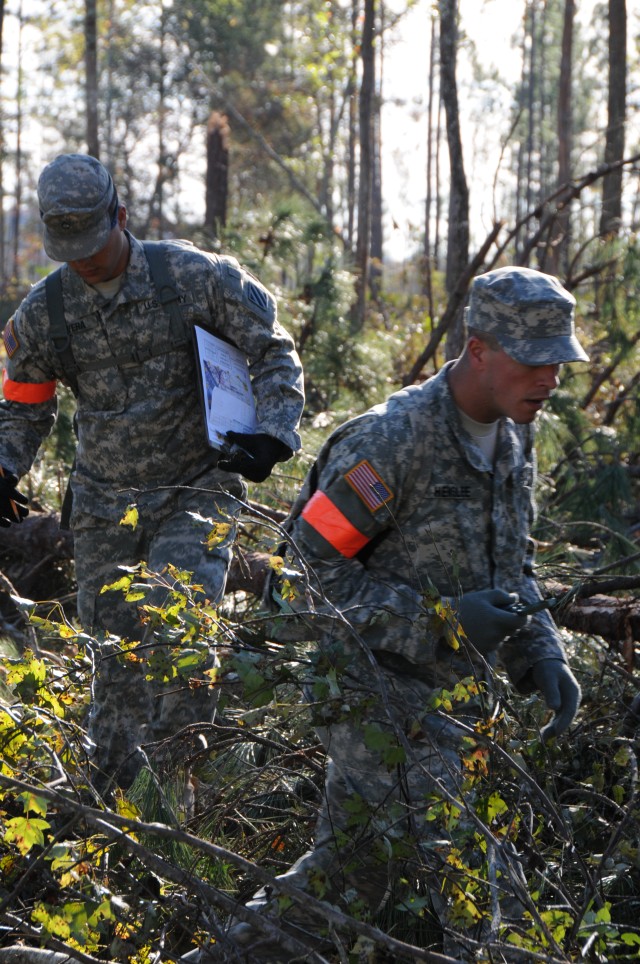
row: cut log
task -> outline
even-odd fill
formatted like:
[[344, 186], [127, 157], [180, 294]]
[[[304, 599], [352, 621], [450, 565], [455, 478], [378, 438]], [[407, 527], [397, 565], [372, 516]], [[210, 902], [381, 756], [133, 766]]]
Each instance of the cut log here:
[[[72, 584], [73, 541], [71, 533], [59, 530], [59, 516], [55, 513], [32, 513], [21, 524], [0, 530], [0, 568], [19, 595], [38, 600], [69, 597]], [[632, 590], [640, 588], [640, 577], [608, 577], [606, 582], [592, 578], [581, 585], [570, 601], [553, 612], [557, 624], [575, 632], [599, 636], [621, 649], [640, 641], [640, 601]], [[227, 581], [227, 593], [242, 591], [257, 596], [261, 596], [269, 567], [269, 554], [240, 547], [236, 551]], [[552, 595], [563, 597], [571, 590], [569, 586], [547, 583], [545, 588]], [[281, 522], [285, 515], [256, 505], [257, 512], [264, 516], [268, 512], [274, 521]], [[52, 587], [52, 582], [59, 584], [61, 579], [65, 582], [62, 587]], [[626, 592], [621, 596], [610, 595], [615, 591]]]

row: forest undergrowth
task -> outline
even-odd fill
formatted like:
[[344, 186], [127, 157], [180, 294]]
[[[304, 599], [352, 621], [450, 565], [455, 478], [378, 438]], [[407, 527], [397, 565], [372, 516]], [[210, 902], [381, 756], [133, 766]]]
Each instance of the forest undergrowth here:
[[[0, 948], [23, 943], [69, 953], [73, 959], [127, 961], [174, 960], [197, 944], [224, 940], [224, 923], [257, 888], [288, 867], [309, 847], [323, 787], [324, 751], [313, 730], [313, 712], [301, 698], [302, 683], [312, 681], [315, 700], [336, 713], [342, 699], [340, 672], [324, 664], [312, 645], [273, 642], [260, 628], [266, 618], [255, 602], [240, 594], [215, 613], [185, 573], [174, 572], [175, 588], [164, 608], [149, 615], [172, 658], [161, 672], [177, 686], [195, 686], [198, 666], [213, 646], [221, 653], [222, 671], [210, 683], [221, 690], [215, 723], [182, 733], [162, 746], [144, 746], [144, 767], [131, 789], [101, 798], [93, 787], [85, 731], [94, 642], [54, 607], [45, 618], [29, 601], [15, 601], [30, 611], [38, 652], [4, 641], [0, 690]], [[498, 673], [491, 718], [467, 739], [458, 807], [445, 799], [430, 802], [455, 826], [462, 810], [471, 805], [479, 822], [473, 843], [484, 853], [483, 869], [467, 867], [458, 853], [458, 909], [462, 919], [492, 912], [481, 901], [476, 878], [491, 874], [491, 848], [485, 843], [511, 841], [519, 854], [531, 897], [530, 924], [518, 937], [508, 936], [510, 959], [557, 961], [637, 959], [640, 954], [640, 813], [638, 778], [638, 679], [617, 650], [598, 638], [563, 633], [570, 661], [584, 693], [581, 710], [569, 734], [545, 746], [539, 738], [544, 712], [536, 697], [517, 697]], [[336, 961], [426, 960], [441, 944], [422, 881], [400, 877], [378, 919], [334, 907], [329, 929], [336, 939]], [[446, 715], [468, 698], [469, 679], [435, 695], [437, 710]], [[499, 960], [506, 937], [496, 924], [487, 960]], [[402, 764], [395, 747], [380, 743], [381, 766]], [[144, 591], [144, 573], [131, 574], [126, 592]], [[122, 659], [140, 659], [130, 647], [124, 647]]]
[[[140, 776], [126, 792], [98, 793], [89, 757], [86, 728], [96, 642], [76, 624], [70, 572], [62, 572], [63, 591], [52, 591], [49, 601], [12, 598], [16, 630], [0, 637], [0, 963], [17, 947], [67, 955], [70, 963], [176, 961], [182, 954], [215, 940], [234, 961], [234, 948], [225, 946], [225, 925], [231, 916], [251, 918], [243, 903], [309, 849], [324, 785], [325, 754], [313, 727], [321, 711], [339, 715], [346, 711], [341, 675], [349, 668], [325, 662], [311, 639], [287, 643], [256, 595], [236, 591], [215, 611], [187, 574], [172, 570], [167, 604], [146, 611], [154, 641], [144, 671], [174, 688], [208, 685], [220, 692], [215, 722], [184, 731], [161, 745], [143, 745]], [[425, 810], [451, 830], [471, 815], [467, 838], [447, 855], [460, 922], [488, 921], [489, 941], [477, 950], [479, 961], [606, 962], [640, 960], [640, 683], [637, 632], [613, 638], [560, 628], [571, 666], [583, 690], [582, 706], [569, 733], [546, 745], [539, 739], [546, 713], [538, 697], [517, 695], [499, 670], [485, 720], [467, 734], [458, 798], [432, 797]], [[590, 372], [566, 375], [539, 423], [538, 573], [543, 587], [575, 601], [586, 583], [619, 577], [611, 598], [636, 604], [640, 521], [637, 383], [633, 360], [637, 300], [631, 285], [640, 257], [634, 247], [617, 311], [594, 333]], [[332, 962], [430, 961], [443, 947], [419, 863], [417, 872], [397, 874], [384, 908], [373, 920], [349, 899], [338, 905], [283, 887], [281, 905], [302, 900], [312, 928], [324, 929], [333, 943]], [[310, 365], [312, 396], [320, 401], [305, 423], [305, 451], [314, 453], [334, 423], [363, 406], [368, 357], [375, 394], [398, 377], [393, 320], [385, 319], [347, 388], [334, 361]], [[496, 852], [507, 847], [516, 854], [527, 884], [526, 921], [518, 930], [505, 928], [485, 892], [486, 883], [496, 879]], [[32, 502], [54, 505], [73, 446], [64, 398], [60, 422], [30, 480]], [[263, 551], [276, 567], [282, 531], [249, 504], [238, 536], [240, 552]], [[306, 455], [254, 494], [283, 514], [311, 461]], [[447, 717], [466, 703], [479, 681], [466, 677], [450, 691], [435, 692], [430, 708]], [[382, 766], [402, 770], [403, 746], [373, 733]], [[127, 574], [118, 588], [143, 604], [148, 575], [142, 570]], [[400, 865], [412, 847], [408, 838], [376, 839]], [[222, 666], [203, 680], [200, 670], [214, 649]], [[369, 827], [365, 805], [352, 813], [355, 829]], [[145, 657], [125, 642], [119, 659], [133, 662]], [[300, 949], [284, 930], [278, 936], [294, 960]], [[467, 850], [483, 855], [479, 866], [468, 863]], [[252, 922], [272, 933], [277, 921]], [[401, 298], [389, 313], [407, 314]], [[611, 373], [598, 386], [596, 371]], [[301, 698], [311, 686], [312, 704]]]

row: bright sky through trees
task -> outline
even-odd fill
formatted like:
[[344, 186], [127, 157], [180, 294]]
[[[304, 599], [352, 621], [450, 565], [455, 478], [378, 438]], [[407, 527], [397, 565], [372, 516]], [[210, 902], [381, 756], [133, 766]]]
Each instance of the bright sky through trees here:
[[[459, 0], [461, 21], [461, 44], [458, 57], [459, 96], [465, 155], [465, 169], [471, 191], [472, 245], [483, 239], [490, 229], [493, 218], [493, 182], [500, 155], [501, 139], [506, 135], [513, 88], [521, 73], [521, 54], [519, 42], [526, 0]], [[385, 250], [389, 258], [402, 259], [418, 244], [423, 229], [426, 186], [427, 95], [431, 2], [420, 0], [405, 15], [396, 30], [397, 39], [386, 51], [384, 65], [384, 88], [386, 104], [383, 115], [383, 188], [386, 212]], [[485, 71], [496, 70], [503, 84], [491, 84], [490, 94], [493, 109], [482, 108], [483, 96], [468, 98], [463, 91], [471, 79], [470, 50], [466, 38], [473, 43], [478, 62]], [[577, 5], [577, 20], [586, 25], [590, 22], [595, 0], [581, 0]], [[448, 174], [448, 159], [446, 144], [441, 147], [441, 169], [443, 178]], [[390, 5], [399, 11], [407, 6], [400, 0]]]

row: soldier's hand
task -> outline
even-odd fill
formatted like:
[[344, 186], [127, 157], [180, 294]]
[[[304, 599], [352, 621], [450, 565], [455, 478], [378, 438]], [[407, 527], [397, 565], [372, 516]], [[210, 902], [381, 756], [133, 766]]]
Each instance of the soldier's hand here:
[[262, 482], [270, 475], [275, 464], [280, 461], [285, 461], [291, 457], [293, 452], [286, 444], [275, 438], [264, 433], [248, 434], [229, 431], [226, 435], [227, 444], [222, 451], [222, 455], [217, 466], [225, 471], [238, 473], [252, 482]]
[[467, 638], [481, 654], [486, 655], [493, 651], [503, 640], [525, 626], [528, 616], [512, 612], [507, 609], [519, 600], [517, 594], [507, 592], [501, 589], [487, 589], [463, 594], [454, 606], [457, 610], [458, 618]]
[[28, 516], [28, 499], [17, 490], [17, 477], [0, 466], [0, 527], [7, 527], [13, 523], [21, 523], [24, 517]]
[[541, 739], [545, 742], [562, 733], [569, 727], [573, 720], [580, 704], [581, 690], [579, 685], [568, 665], [561, 658], [547, 658], [541, 660], [533, 665], [532, 670], [533, 680], [540, 691], [548, 708], [554, 711], [554, 717], [541, 731]]

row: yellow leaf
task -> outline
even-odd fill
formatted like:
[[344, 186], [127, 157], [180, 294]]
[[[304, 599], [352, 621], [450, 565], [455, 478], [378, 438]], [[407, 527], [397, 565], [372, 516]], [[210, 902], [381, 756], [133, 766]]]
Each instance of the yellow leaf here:
[[130, 602], [136, 602], [142, 600], [146, 598], [147, 594], [145, 591], [135, 590], [130, 592], [126, 593], [125, 597], [125, 601]]
[[281, 575], [284, 565], [284, 561], [283, 557], [278, 555], [274, 555], [269, 557], [268, 564], [270, 568], [274, 570], [277, 575]]
[[217, 522], [219, 523], [214, 524], [206, 539], [206, 544], [208, 548], [214, 548], [226, 539], [232, 527], [230, 523]]
[[105, 585], [100, 589], [100, 594], [110, 591], [127, 590], [132, 582], [132, 575], [125, 575], [113, 583]]
[[129, 526], [133, 529], [137, 528], [139, 517], [138, 508], [133, 504], [128, 506], [119, 524], [123, 526]]
[[69, 639], [77, 637], [78, 633], [75, 629], [65, 624], [58, 624], [58, 633], [60, 637], [65, 639]]
[[140, 820], [141, 813], [139, 809], [126, 797], [120, 794], [115, 798], [116, 810], [119, 816], [124, 817], [128, 817], [136, 820]]

